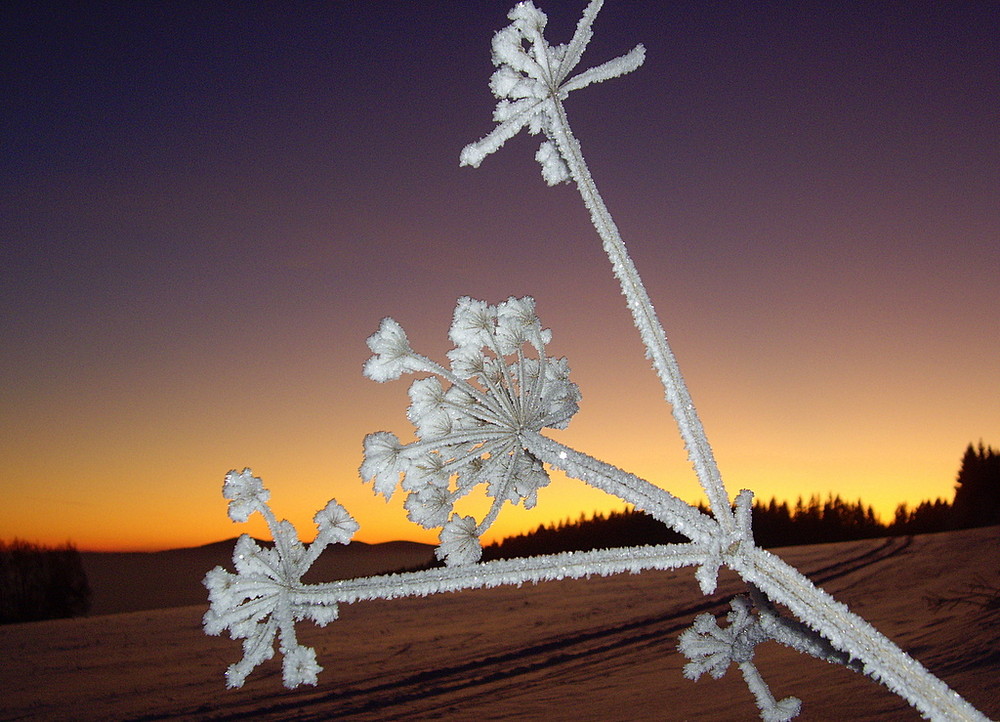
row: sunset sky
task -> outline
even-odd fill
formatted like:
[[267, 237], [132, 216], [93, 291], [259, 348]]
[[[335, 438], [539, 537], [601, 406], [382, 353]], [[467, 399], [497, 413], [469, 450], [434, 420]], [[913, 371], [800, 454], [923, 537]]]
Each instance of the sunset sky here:
[[[492, 129], [489, 45], [511, 1], [6, 5], [1, 9], [3, 98], [0, 121], [0, 536], [98, 549], [148, 550], [201, 544], [264, 528], [230, 523], [220, 488], [226, 471], [250, 466], [272, 491], [272, 507], [310, 539], [312, 514], [334, 496], [359, 519], [363, 541], [437, 538], [406, 520], [401, 495], [382, 501], [357, 476], [364, 434], [387, 429], [408, 438], [406, 380], [378, 385], [361, 377], [367, 338], [387, 314], [403, 324], [415, 349], [444, 361], [452, 308], [462, 294], [490, 301], [530, 294], [583, 393], [580, 412], [558, 439], [696, 501], [701, 497], [660, 390], [575, 187], [546, 187], [533, 156], [539, 140], [521, 135], [476, 169], [458, 167], [459, 150]], [[577, 92], [566, 103], [571, 124], [667, 330], [731, 494], [747, 486], [763, 500], [833, 493], [870, 503], [886, 518], [898, 503], [951, 496], [960, 458], [968, 442], [1000, 443], [1000, 24], [992, 2], [659, 2], [607, 0], [581, 70], [645, 44], [647, 63], [633, 74]], [[507, 508], [485, 541], [583, 513], [620, 508], [622, 503], [572, 480], [556, 479], [531, 512]], [[550, 42], [568, 41], [585, 1], [543, 1]]]

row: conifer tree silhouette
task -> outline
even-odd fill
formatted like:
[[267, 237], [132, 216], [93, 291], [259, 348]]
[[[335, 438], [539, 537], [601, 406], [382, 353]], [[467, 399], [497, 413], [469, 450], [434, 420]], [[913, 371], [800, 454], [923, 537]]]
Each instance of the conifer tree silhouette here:
[[981, 439], [977, 448], [970, 442], [963, 456], [957, 479], [952, 515], [952, 527], [960, 529], [1000, 524], [1000, 454], [991, 447], [985, 447]]

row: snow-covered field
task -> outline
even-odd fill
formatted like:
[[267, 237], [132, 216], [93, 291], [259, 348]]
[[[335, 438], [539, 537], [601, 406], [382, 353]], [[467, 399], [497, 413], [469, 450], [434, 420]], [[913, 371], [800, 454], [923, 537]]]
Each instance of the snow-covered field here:
[[[199, 622], [207, 604], [0, 627], [0, 719], [351, 719], [750, 720], [756, 717], [752, 699], [735, 669], [718, 681], [705, 677], [694, 683], [683, 678], [675, 638], [704, 609], [725, 611], [729, 594], [739, 590], [739, 580], [728, 576], [710, 601], [701, 597], [690, 569], [457, 593], [417, 599], [361, 603], [341, 608], [341, 618], [323, 630], [302, 624], [302, 642], [316, 647], [323, 670], [318, 687], [289, 691], [281, 687], [279, 662], [273, 660], [252, 674], [243, 690], [225, 690], [223, 670], [240, 657], [239, 642], [204, 636]], [[1000, 527], [943, 534], [783, 549], [778, 553], [875, 625], [993, 719], [1000, 714], [1000, 611], [985, 612], [968, 606], [932, 611], [924, 597], [957, 595], [979, 574], [994, 584], [1000, 582]], [[910, 707], [870, 680], [771, 644], [759, 648], [758, 665], [776, 695], [796, 695], [804, 701], [802, 720], [920, 719]], [[157, 575], [170, 580], [173, 570], [163, 567]]]

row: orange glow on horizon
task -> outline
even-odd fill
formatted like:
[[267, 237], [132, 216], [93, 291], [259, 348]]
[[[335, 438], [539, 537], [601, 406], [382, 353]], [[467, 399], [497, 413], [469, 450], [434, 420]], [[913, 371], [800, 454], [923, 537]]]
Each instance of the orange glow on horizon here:
[[[37, 515], [22, 514], [19, 527], [11, 535], [42, 544], [74, 543], [81, 551], [150, 551], [199, 546], [246, 533], [259, 538], [271, 537], [259, 514], [244, 524], [232, 523], [225, 514], [226, 502], [221, 496], [221, 484], [207, 485], [197, 493], [198, 503], [173, 509], [150, 524], [144, 520], [146, 512], [141, 503], [119, 504], [99, 513], [97, 500], [89, 505], [99, 519], [83, 521], [78, 506], [55, 513], [32, 505]], [[794, 507], [797, 497], [839, 495], [848, 502], [860, 501], [872, 506], [884, 523], [890, 521], [898, 503], [907, 502], [911, 507], [923, 499], [950, 498], [958, 458], [925, 470], [924, 478], [914, 479], [903, 473], [893, 482], [891, 471], [845, 481], [844, 472], [835, 465], [814, 474], [806, 485], [793, 461], [788, 468], [736, 467], [728, 485], [732, 496], [740, 488], [753, 488], [759, 501], [768, 502], [772, 496]], [[508, 505], [482, 540], [486, 544], [552, 524], [626, 508], [625, 502], [555, 473], [551, 484], [540, 491], [537, 508], [530, 510]], [[387, 502], [372, 494], [370, 487], [355, 481], [353, 493], [345, 482], [332, 492], [362, 524], [354, 539], [370, 544], [401, 540], [436, 544], [438, 530], [426, 530], [408, 521], [402, 508], [403, 491]], [[277, 515], [293, 522], [304, 540], [311, 541], [313, 530], [312, 516], [326, 501], [315, 485], [297, 483], [291, 474], [263, 478], [272, 493], [271, 504]], [[687, 483], [665, 487], [693, 503], [704, 500], [689, 470]], [[670, 474], [684, 475], [686, 461], [680, 460]], [[485, 509], [485, 501], [476, 500], [479, 514]], [[645, 478], [656, 479], [658, 474], [647, 473]]]
[[[331, 498], [337, 498], [362, 525], [356, 538], [369, 544], [402, 539], [434, 544], [438, 532], [417, 527], [406, 518], [401, 490], [387, 503], [357, 477], [364, 434], [384, 428], [408, 439], [406, 380], [382, 385], [356, 379], [367, 350], [362, 348], [331, 367], [301, 370], [310, 383], [292, 387], [278, 377], [285, 372], [279, 364], [258, 381], [252, 408], [240, 399], [243, 380], [224, 388], [186, 387], [168, 397], [134, 397], [128, 385], [115, 394], [93, 392], [87, 416], [62, 415], [60, 437], [45, 437], [62, 403], [58, 394], [21, 421], [21, 436], [8, 436], [8, 473], [21, 481], [8, 491], [0, 516], [1, 534], [50, 545], [71, 541], [83, 550], [155, 550], [202, 545], [246, 533], [267, 538], [267, 529], [258, 518], [242, 526], [229, 521], [220, 488], [226, 470], [250, 466], [270, 490], [274, 514], [291, 519], [305, 540], [313, 536], [312, 516]], [[981, 429], [997, 428], [995, 405], [983, 404], [973, 388], [961, 395], [954, 389], [915, 391], [909, 378], [880, 392], [876, 406], [868, 386], [850, 392], [850, 378], [826, 391], [818, 379], [830, 379], [829, 370], [802, 362], [804, 380], [793, 382], [761, 372], [748, 384], [737, 359], [729, 365], [710, 355], [703, 361], [688, 349], [689, 381], [730, 495], [749, 487], [761, 502], [833, 495], [873, 506], [883, 521], [890, 521], [898, 504], [950, 498], [964, 446], [982, 436]], [[554, 438], [661, 486], [693, 504], [703, 498], [654, 375], [646, 365], [631, 328], [623, 324], [616, 338], [603, 328], [600, 342], [555, 329], [554, 353], [568, 355], [583, 396], [581, 410], [565, 431], [549, 431]], [[533, 510], [507, 506], [482, 541], [487, 543], [561, 521], [624, 508], [625, 503], [574, 480], [555, 477]], [[930, 424], [923, 409], [929, 404], [956, 409]], [[794, 397], [795, 386], [817, 384], [806, 402]], [[610, 367], [629, 384], [607, 384]], [[326, 380], [332, 374], [345, 379], [338, 387]], [[202, 369], [210, 379], [213, 369], [202, 362]]]

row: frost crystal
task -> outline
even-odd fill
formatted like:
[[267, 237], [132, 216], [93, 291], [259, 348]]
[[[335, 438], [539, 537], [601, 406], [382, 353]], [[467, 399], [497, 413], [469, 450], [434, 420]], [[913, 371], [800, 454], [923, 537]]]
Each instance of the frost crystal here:
[[406, 363], [411, 351], [405, 332], [394, 320], [387, 318], [382, 321], [378, 331], [367, 340], [368, 347], [376, 354], [365, 365], [365, 375], [376, 381], [386, 381], [398, 378], [405, 372], [412, 369], [408, 368]]
[[[427, 528], [443, 527], [438, 555], [450, 565], [476, 562], [480, 556], [479, 537], [492, 524], [504, 502], [521, 503], [528, 509], [536, 504], [537, 490], [550, 481], [539, 460], [523, 449], [523, 434], [546, 428], [564, 428], [577, 410], [580, 393], [570, 380], [566, 360], [546, 357], [545, 346], [551, 339], [551, 332], [541, 327], [532, 298], [513, 298], [494, 306], [464, 296], [457, 303], [449, 335], [455, 346], [449, 353], [450, 370], [416, 353], [407, 344], [401, 326], [386, 318], [367, 344], [376, 354], [365, 365], [365, 374], [378, 382], [400, 375], [386, 373], [387, 368], [434, 374], [413, 381], [409, 390], [411, 403], [407, 413], [419, 440], [406, 445], [390, 432], [376, 432], [365, 437], [361, 477], [373, 481], [376, 492], [390, 498], [399, 483], [408, 494], [405, 504], [411, 520]], [[494, 503], [481, 522], [452, 514], [456, 502], [482, 483]]]
[[475, 519], [470, 516], [461, 517], [456, 514], [444, 526], [441, 533], [441, 543], [437, 551], [437, 557], [453, 565], [469, 564], [478, 561], [481, 555], [481, 548], [479, 542], [477, 525]]
[[349, 514], [346, 509], [333, 499], [327, 505], [314, 516], [314, 522], [317, 526], [318, 534], [316, 541], [321, 541], [325, 545], [331, 543], [347, 544], [359, 528], [358, 524]]

